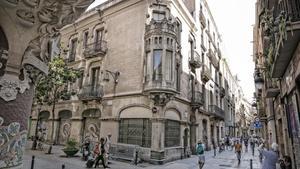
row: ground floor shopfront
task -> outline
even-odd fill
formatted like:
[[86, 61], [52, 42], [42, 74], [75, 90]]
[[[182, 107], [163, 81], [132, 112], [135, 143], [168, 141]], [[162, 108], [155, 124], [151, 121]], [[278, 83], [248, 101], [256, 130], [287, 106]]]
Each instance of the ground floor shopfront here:
[[[38, 120], [38, 129], [42, 129], [45, 140], [59, 144], [64, 144], [69, 138], [75, 138], [79, 143], [88, 138], [93, 141], [97, 142], [102, 137], [106, 137], [109, 133], [112, 135], [111, 141], [116, 144], [120, 143], [140, 146], [142, 150], [140, 154], [141, 158], [146, 161], [155, 161], [161, 163], [187, 157], [194, 151], [198, 140], [202, 140], [210, 150], [212, 145], [212, 140], [219, 142], [224, 135], [224, 123], [222, 119], [214, 117], [210, 113], [203, 110], [198, 110], [192, 111], [190, 105], [181, 100], [173, 99], [164, 106], [154, 106], [149, 98], [141, 95], [132, 97], [116, 97], [112, 100], [108, 99], [104, 99], [100, 102], [93, 101], [85, 103], [78, 101], [70, 101], [58, 103], [53, 117], [51, 113], [51, 107], [43, 107], [39, 110], [35, 106], [32, 116], [32, 120], [30, 130], [30, 134], [32, 137], [35, 133], [37, 118]], [[52, 134], [52, 124], [54, 129]]]

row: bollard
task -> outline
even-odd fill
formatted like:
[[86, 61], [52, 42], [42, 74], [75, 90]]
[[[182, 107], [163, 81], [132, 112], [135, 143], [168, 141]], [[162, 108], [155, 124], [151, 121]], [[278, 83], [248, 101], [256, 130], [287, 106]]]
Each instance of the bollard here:
[[31, 169], [34, 169], [35, 156], [34, 155], [32, 156]]
[[65, 169], [65, 165], [63, 163], [62, 168], [63, 169]]
[[250, 169], [253, 169], [253, 161], [254, 160], [250, 159]]
[[138, 151], [135, 152], [135, 157], [134, 164], [137, 165], [138, 163]]

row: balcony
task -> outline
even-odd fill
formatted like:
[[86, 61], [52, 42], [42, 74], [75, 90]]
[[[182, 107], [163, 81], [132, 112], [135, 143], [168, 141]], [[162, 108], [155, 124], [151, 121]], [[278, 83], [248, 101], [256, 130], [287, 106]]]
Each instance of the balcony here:
[[219, 69], [219, 60], [217, 58], [215, 54], [212, 50], [213, 49], [209, 49], [208, 54], [207, 53], [208, 57], [213, 65], [216, 69]]
[[225, 118], [225, 114], [224, 110], [223, 110], [219, 107], [215, 105], [209, 105], [209, 109], [208, 109], [212, 116], [216, 117], [216, 118], [224, 120]]
[[162, 106], [164, 105], [172, 99], [174, 95], [178, 93], [176, 89], [175, 84], [174, 82], [169, 82], [161, 79], [159, 80], [150, 80], [146, 82], [144, 86], [144, 93], [150, 96], [148, 97], [154, 101], [154, 105]]
[[205, 99], [203, 93], [199, 91], [195, 91], [195, 92], [191, 100], [191, 107], [196, 109], [199, 108], [204, 105]]
[[103, 86], [98, 84], [99, 85], [89, 85], [83, 86], [83, 88], [81, 90], [78, 95], [78, 99], [83, 101], [100, 100], [101, 100], [104, 94], [103, 90]]
[[151, 35], [154, 35], [164, 33], [166, 33], [177, 36], [176, 35], [177, 30], [178, 28], [173, 24], [175, 23], [169, 22], [165, 22], [164, 20], [160, 21], [155, 21], [153, 18], [148, 25], [146, 25], [145, 31], [145, 36], [146, 38]]
[[101, 41], [92, 43], [85, 46], [85, 48], [83, 54], [85, 58], [91, 58], [99, 56], [104, 56], [106, 54], [107, 50], [107, 42], [102, 40]]
[[201, 60], [201, 56], [197, 53], [199, 52], [193, 51], [193, 55], [192, 56], [190, 51], [189, 55], [190, 53], [189, 59], [189, 63], [192, 68], [200, 68], [202, 64]]
[[200, 15], [199, 19], [201, 24], [203, 27], [204, 29], [206, 26], [206, 19], [204, 15], [202, 10], [200, 10]]
[[201, 79], [203, 83], [207, 83], [210, 79], [211, 81], [211, 73], [208, 67], [206, 66], [208, 65], [203, 65], [202, 74], [201, 75]]
[[220, 97], [223, 98], [224, 98], [226, 91], [225, 93], [225, 88], [224, 87], [220, 87]]
[[[284, 24], [285, 25], [281, 27], [286, 27], [286, 29], [280, 31], [280, 27], [279, 29], [278, 27], [279, 31], [277, 34], [275, 48], [275, 57], [271, 59], [272, 68], [271, 69], [271, 77], [276, 78], [282, 77], [286, 69], [292, 58], [296, 48], [300, 40], [300, 5], [299, 0], [283, 0], [279, 2], [278, 9], [275, 13], [276, 13], [278, 19], [279, 19], [283, 17], [286, 21], [280, 23], [280, 25]], [[288, 21], [290, 20], [291, 22]]]
[[268, 81], [267, 79], [266, 88], [266, 98], [271, 98], [275, 97], [280, 93], [280, 89], [279, 89], [277, 81], [274, 79], [269, 79]]

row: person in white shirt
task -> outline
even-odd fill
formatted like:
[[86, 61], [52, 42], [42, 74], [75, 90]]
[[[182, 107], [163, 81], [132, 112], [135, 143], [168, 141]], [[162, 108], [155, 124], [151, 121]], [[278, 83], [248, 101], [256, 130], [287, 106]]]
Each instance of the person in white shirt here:
[[105, 139], [104, 146], [105, 152], [106, 150], [106, 155], [105, 159], [106, 165], [108, 165], [109, 151], [111, 143], [111, 133], [108, 133], [108, 134]]

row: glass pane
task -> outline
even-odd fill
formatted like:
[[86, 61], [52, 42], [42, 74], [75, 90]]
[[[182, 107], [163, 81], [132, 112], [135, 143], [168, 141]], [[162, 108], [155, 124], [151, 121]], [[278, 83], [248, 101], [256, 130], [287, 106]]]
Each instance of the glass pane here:
[[168, 147], [179, 146], [180, 144], [180, 122], [171, 120], [167, 120], [165, 124], [165, 146]]
[[162, 77], [162, 50], [154, 50], [153, 53], [154, 53], [153, 56], [153, 76], [154, 80], [160, 80]]
[[172, 78], [172, 74], [173, 70], [172, 72], [173, 67], [172, 56], [173, 52], [170, 51], [166, 51], [166, 71], [167, 69], [166, 74], [166, 80], [170, 80], [171, 82]]
[[146, 78], [147, 76], [146, 81], [150, 80], [148, 78], [150, 77], [150, 73], [151, 73], [150, 71], [151, 67], [151, 59], [150, 52], [147, 52], [146, 55]]
[[148, 120], [150, 119], [123, 119], [120, 121], [119, 130], [119, 142], [122, 143], [138, 145], [144, 147], [150, 147], [151, 145], [151, 136], [152, 126], [150, 121]]

